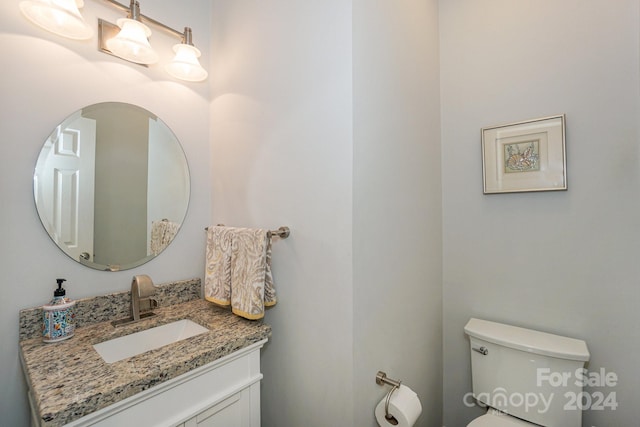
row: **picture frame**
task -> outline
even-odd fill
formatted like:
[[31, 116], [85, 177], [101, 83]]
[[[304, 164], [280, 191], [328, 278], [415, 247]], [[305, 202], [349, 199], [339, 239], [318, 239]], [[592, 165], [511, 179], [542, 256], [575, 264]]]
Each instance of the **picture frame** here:
[[565, 135], [565, 114], [534, 119], [502, 125], [482, 128], [481, 132], [482, 146], [483, 188], [484, 194], [567, 190]]

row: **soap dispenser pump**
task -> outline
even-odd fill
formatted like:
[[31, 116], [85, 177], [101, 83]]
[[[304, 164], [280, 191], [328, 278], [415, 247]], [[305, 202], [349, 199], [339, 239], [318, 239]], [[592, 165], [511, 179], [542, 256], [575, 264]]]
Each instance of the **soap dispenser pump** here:
[[50, 303], [43, 306], [43, 341], [49, 343], [64, 340], [73, 336], [75, 329], [75, 301], [66, 298], [66, 291], [62, 286], [66, 279], [56, 279], [57, 287], [54, 292], [54, 296]]

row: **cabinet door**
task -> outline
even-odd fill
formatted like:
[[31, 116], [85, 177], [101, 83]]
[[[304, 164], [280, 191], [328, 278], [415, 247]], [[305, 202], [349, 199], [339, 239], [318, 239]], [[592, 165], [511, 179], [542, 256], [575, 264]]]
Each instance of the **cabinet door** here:
[[201, 412], [184, 423], [184, 427], [248, 427], [249, 423], [250, 399], [248, 395], [248, 389], [237, 393], [233, 395], [221, 402]]

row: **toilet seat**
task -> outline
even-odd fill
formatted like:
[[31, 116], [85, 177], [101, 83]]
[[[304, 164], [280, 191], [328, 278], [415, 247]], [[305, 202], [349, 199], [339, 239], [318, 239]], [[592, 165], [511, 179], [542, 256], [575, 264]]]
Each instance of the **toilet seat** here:
[[475, 419], [466, 426], [468, 427], [535, 427], [536, 425], [514, 417], [505, 414], [490, 408], [486, 414]]

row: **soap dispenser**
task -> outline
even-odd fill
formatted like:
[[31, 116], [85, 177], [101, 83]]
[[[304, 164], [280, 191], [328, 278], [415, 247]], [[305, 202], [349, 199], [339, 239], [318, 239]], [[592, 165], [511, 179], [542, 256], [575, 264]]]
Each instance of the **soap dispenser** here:
[[50, 343], [64, 340], [73, 336], [75, 329], [75, 301], [66, 298], [66, 292], [62, 285], [67, 279], [56, 279], [57, 283], [57, 288], [54, 292], [54, 296], [50, 303], [43, 306], [43, 342]]

